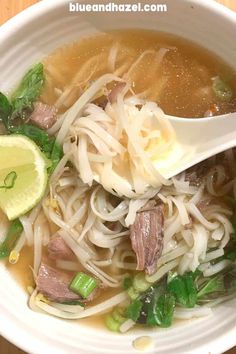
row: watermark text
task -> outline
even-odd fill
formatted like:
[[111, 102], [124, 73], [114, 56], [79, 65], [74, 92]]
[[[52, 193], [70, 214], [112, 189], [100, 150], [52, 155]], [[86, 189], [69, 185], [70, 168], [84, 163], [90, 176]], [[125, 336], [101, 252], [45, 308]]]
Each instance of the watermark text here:
[[121, 4], [123, 3], [116, 4], [118, 3], [111, 2], [104, 4], [86, 4], [74, 2], [70, 2], [69, 5], [69, 11], [72, 12], [167, 12], [167, 4], [160, 4], [154, 3], [150, 4], [134, 3], [129, 3]]

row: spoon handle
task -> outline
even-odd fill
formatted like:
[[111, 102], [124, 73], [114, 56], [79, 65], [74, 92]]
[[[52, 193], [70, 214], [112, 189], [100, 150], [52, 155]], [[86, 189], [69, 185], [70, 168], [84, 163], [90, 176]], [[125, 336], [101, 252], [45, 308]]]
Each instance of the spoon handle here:
[[168, 119], [172, 125], [176, 133], [177, 138], [179, 142], [184, 145], [188, 145], [197, 146], [201, 144], [207, 144], [212, 141], [215, 145], [218, 138], [220, 143], [224, 142], [236, 137], [236, 111], [234, 113], [207, 118], [180, 118], [168, 116]]

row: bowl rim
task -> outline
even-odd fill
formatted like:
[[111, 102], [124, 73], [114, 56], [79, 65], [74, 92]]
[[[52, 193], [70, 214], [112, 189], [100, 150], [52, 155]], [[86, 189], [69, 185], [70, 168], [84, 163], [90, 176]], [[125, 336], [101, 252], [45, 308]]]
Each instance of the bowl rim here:
[[[40, 353], [50, 351], [50, 353], [55, 354], [66, 353], [57, 348], [51, 341], [41, 341], [36, 335], [29, 332], [24, 324], [21, 327], [21, 322], [19, 318], [8, 310], [2, 302], [1, 307], [1, 314], [2, 318], [0, 322], [0, 335], [1, 335], [16, 346], [29, 353]], [[55, 1], [51, 0], [42, 0], [27, 8], [0, 26], [0, 42], [7, 40], [7, 38], [14, 36], [14, 33], [22, 26], [30, 23], [39, 16], [42, 16], [55, 9], [68, 3], [70, 0], [59, 0]], [[236, 13], [223, 5], [213, 0], [182, 0], [185, 2], [187, 1], [206, 9], [210, 11], [214, 14], [220, 15], [235, 23], [235, 29], [236, 27]], [[235, 323], [235, 327], [223, 334], [219, 338], [214, 338], [211, 342], [215, 348], [215, 353], [219, 353], [227, 350], [236, 345], [235, 333], [236, 325]], [[205, 344], [199, 344], [199, 347], [190, 353], [196, 353], [209, 352], [209, 347]]]

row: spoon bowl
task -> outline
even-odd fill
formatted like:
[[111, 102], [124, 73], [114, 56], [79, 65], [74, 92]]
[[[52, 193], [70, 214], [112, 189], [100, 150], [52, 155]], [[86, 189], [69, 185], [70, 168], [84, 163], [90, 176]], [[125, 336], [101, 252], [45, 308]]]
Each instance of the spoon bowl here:
[[174, 164], [169, 165], [165, 170], [157, 169], [162, 173], [165, 178], [170, 178], [178, 174], [204, 160], [219, 153], [236, 146], [236, 112], [228, 114], [213, 117], [201, 118], [184, 118], [165, 115], [171, 124], [176, 134], [176, 139], [183, 153], [176, 159]]

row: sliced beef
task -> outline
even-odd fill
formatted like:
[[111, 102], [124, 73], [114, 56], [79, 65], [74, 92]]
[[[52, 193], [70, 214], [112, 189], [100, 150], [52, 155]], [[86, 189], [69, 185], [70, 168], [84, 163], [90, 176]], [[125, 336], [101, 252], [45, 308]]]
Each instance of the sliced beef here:
[[69, 248], [61, 236], [57, 235], [55, 235], [50, 241], [48, 245], [48, 254], [50, 259], [57, 260], [61, 259], [64, 260], [73, 260], [75, 256], [71, 249]]
[[94, 103], [98, 106], [105, 110], [106, 107], [109, 101], [112, 104], [116, 102], [118, 94], [122, 92], [122, 91], [126, 85], [126, 83], [124, 82], [118, 82], [110, 91], [108, 94], [109, 95], [104, 95], [96, 99], [95, 99]]
[[56, 108], [53, 106], [48, 105], [41, 102], [36, 102], [34, 105], [34, 109], [30, 117], [30, 121], [42, 129], [46, 130], [53, 126], [53, 125], [56, 121]]
[[84, 299], [79, 295], [73, 292], [68, 288], [75, 273], [69, 272], [65, 272], [59, 269], [52, 267], [45, 263], [41, 263], [36, 281], [36, 284], [39, 292], [43, 294], [47, 298], [52, 301], [59, 302], [67, 302], [77, 300], [81, 302], [88, 302], [92, 301], [99, 295], [100, 291], [98, 287], [87, 297], [89, 298]]
[[81, 297], [73, 292], [69, 289], [69, 285], [73, 277], [73, 273], [72, 275], [68, 273], [52, 267], [44, 263], [41, 263], [36, 281], [37, 286], [40, 293], [41, 293], [51, 301], [62, 302], [70, 301], [75, 300], [81, 300]]
[[156, 271], [157, 261], [160, 257], [162, 252], [163, 247], [164, 225], [164, 208], [163, 204], [161, 204], [156, 206], [151, 209], [147, 209], [137, 212], [134, 224], [130, 228], [130, 235], [131, 239], [132, 247], [137, 257], [137, 270], [145, 270], [148, 274], [152, 274]]

